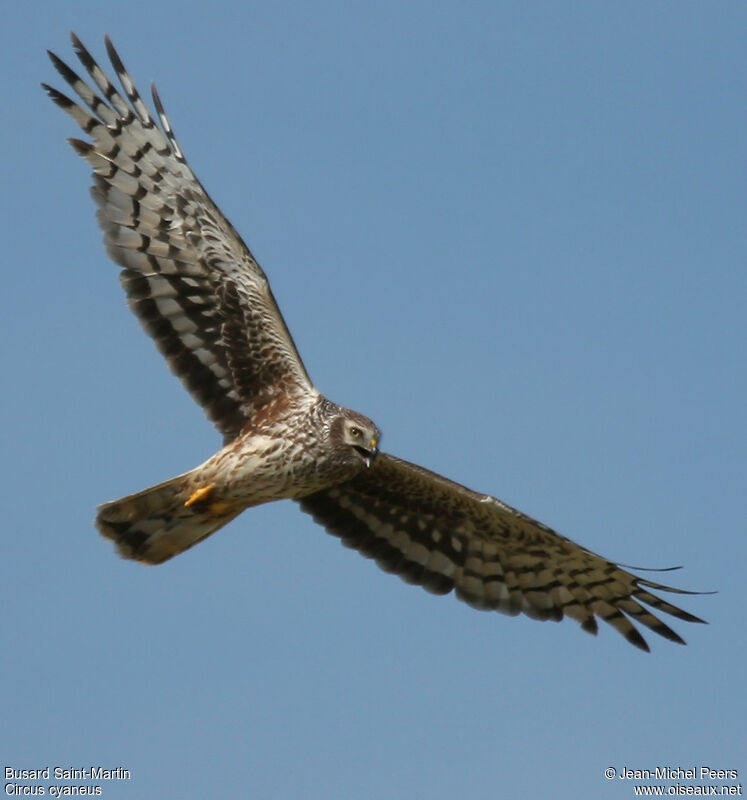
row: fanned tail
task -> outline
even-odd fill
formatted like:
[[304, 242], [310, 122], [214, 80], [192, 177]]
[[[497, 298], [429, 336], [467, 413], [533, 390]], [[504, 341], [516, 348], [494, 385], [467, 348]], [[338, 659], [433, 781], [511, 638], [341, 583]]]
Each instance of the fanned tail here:
[[[159, 564], [193, 546], [232, 520], [242, 509], [208, 502], [209, 488], [193, 492], [194, 482], [190, 482], [191, 473], [186, 473], [132, 495], [99, 506], [95, 523], [102, 535], [114, 541], [119, 552], [123, 557], [150, 564]], [[205, 496], [207, 501], [196, 499]]]

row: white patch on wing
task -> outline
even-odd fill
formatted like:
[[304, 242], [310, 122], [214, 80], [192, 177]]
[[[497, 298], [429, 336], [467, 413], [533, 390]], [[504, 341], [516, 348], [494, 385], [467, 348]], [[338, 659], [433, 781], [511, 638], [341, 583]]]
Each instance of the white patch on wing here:
[[444, 553], [434, 550], [430, 552], [428, 560], [424, 565], [427, 570], [445, 575], [445, 576], [450, 577], [456, 572], [456, 566]]
[[[192, 333], [180, 333], [180, 338], [184, 345], [191, 350], [193, 350], [197, 348], [203, 343], [202, 339]], [[176, 325], [174, 326], [175, 330], [178, 330]]]
[[403, 553], [406, 553], [410, 542], [410, 538], [405, 531], [399, 529], [395, 531], [391, 525], [388, 525], [391, 531], [389, 538], [390, 543]]
[[419, 543], [413, 543], [406, 553], [407, 558], [412, 561], [423, 566], [424, 566], [428, 563], [430, 552], [425, 546]]
[[192, 351], [195, 356], [204, 365], [212, 368], [216, 361], [214, 355], [209, 351], [203, 347], [198, 347], [196, 350]]
[[161, 315], [165, 317], [169, 317], [183, 315], [184, 311], [181, 305], [176, 300], [171, 297], [163, 297], [159, 296], [153, 298], [154, 301]]

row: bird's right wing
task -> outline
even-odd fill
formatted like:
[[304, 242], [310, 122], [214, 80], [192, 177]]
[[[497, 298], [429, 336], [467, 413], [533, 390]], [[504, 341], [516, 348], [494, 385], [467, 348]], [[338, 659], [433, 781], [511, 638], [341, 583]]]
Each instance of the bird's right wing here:
[[256, 411], [279, 396], [315, 392], [274, 299], [267, 278], [238, 234], [207, 194], [187, 164], [154, 86], [153, 97], [161, 127], [152, 117], [107, 36], [106, 49], [125, 93], [123, 97], [74, 34], [73, 47], [98, 90], [94, 90], [51, 52], [52, 63], [84, 103], [80, 105], [52, 87], [44, 85], [51, 98], [91, 136], [92, 142], [70, 139], [74, 148], [94, 169], [93, 194], [109, 255], [123, 268], [121, 278], [130, 306], [167, 360], [168, 364], [228, 441], [234, 438]]

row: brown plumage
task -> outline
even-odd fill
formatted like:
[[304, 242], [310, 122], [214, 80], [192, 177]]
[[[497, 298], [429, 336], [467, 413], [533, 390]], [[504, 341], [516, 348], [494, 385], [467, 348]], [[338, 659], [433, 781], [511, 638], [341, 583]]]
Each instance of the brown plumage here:
[[380, 567], [440, 595], [451, 591], [473, 607], [554, 620], [570, 617], [595, 634], [598, 618], [608, 623], [639, 648], [649, 649], [634, 622], [680, 644], [683, 640], [645, 606], [690, 622], [703, 622], [648, 591], [685, 592], [637, 577], [488, 495], [482, 495], [417, 466], [378, 451], [379, 429], [368, 418], [326, 400], [313, 386], [280, 313], [263, 270], [189, 168], [154, 86], [152, 93], [159, 123], [152, 117], [108, 38], [105, 46], [125, 94], [119, 92], [74, 34], [73, 47], [96, 88], [91, 87], [51, 52], [51, 61], [83, 103], [44, 85], [52, 100], [74, 119], [91, 140], [70, 139], [73, 148], [94, 170], [93, 196], [109, 256], [123, 268], [120, 276], [130, 307], [161, 350], [171, 368], [223, 435], [223, 448], [202, 465], [167, 482], [100, 506], [96, 522], [102, 534], [115, 542], [122, 555], [146, 563], [160, 563], [196, 544], [251, 506], [290, 497], [345, 544], [376, 560]]

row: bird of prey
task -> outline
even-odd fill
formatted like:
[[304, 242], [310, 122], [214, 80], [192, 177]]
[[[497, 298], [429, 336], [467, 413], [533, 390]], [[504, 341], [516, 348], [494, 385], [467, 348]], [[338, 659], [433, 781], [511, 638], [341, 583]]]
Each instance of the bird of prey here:
[[205, 463], [166, 482], [100, 506], [95, 523], [126, 558], [157, 565], [195, 545], [252, 506], [285, 498], [294, 500], [331, 533], [393, 574], [439, 595], [452, 592], [471, 606], [546, 620], [576, 619], [587, 632], [597, 633], [597, 617], [612, 626], [637, 648], [649, 649], [635, 622], [674, 642], [685, 642], [647, 607], [689, 622], [703, 622], [651, 592], [692, 593], [648, 581], [601, 557], [489, 495], [480, 494], [414, 464], [379, 451], [380, 431], [369, 418], [327, 400], [312, 384], [260, 266], [189, 167], [155, 88], [151, 87], [157, 120], [152, 116], [107, 36], [105, 48], [124, 92], [120, 92], [74, 34], [73, 48], [91, 80], [87, 83], [52, 52], [49, 58], [80, 101], [43, 84], [51, 99], [74, 119], [90, 140], [70, 139], [71, 146], [93, 169], [92, 193], [109, 255], [122, 268], [120, 278], [131, 307], [176, 374], [223, 436], [223, 447]]

